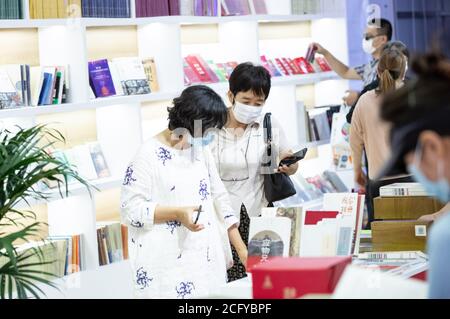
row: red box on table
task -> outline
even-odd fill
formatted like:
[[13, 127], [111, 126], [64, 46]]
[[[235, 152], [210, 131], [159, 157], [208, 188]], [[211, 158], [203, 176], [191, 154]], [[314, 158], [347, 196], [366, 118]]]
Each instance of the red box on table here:
[[307, 294], [332, 294], [344, 270], [351, 262], [352, 257], [347, 257], [322, 257], [308, 258], [296, 257], [286, 258], [280, 257], [274, 258], [262, 264], [255, 266], [252, 271], [253, 291], [253, 298], [258, 299], [290, 299], [299, 298]]

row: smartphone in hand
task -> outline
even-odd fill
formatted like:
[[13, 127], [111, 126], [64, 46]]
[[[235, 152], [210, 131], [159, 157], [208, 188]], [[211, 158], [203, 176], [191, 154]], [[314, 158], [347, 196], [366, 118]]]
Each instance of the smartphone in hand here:
[[298, 152], [296, 152], [293, 156], [285, 158], [286, 159], [281, 160], [279, 166], [284, 166], [282, 165], [290, 166], [305, 158], [306, 155], [308, 150], [309, 149], [305, 148], [304, 149]]

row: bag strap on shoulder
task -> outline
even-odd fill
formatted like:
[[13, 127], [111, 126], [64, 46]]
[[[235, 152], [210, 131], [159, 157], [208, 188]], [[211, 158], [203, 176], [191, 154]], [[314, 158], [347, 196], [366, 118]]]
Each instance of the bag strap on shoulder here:
[[264, 130], [264, 140], [266, 144], [270, 144], [272, 141], [272, 131], [271, 118], [272, 112], [271, 114], [270, 112], [265, 114], [263, 126]]

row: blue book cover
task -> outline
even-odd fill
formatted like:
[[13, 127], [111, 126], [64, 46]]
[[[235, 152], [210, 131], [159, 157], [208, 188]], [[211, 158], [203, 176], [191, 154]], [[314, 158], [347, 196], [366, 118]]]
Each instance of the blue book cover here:
[[81, 8], [82, 10], [82, 16], [85, 17], [89, 17], [89, 1], [87, 0], [82, 0], [82, 6], [81, 4], [82, 8]]
[[94, 92], [96, 97], [105, 97], [109, 96], [116, 95], [116, 93], [113, 81], [109, 67], [108, 61], [105, 59], [100, 60], [89, 62], [88, 66], [89, 70], [89, 74], [90, 80], [92, 84], [92, 88]]
[[49, 82], [51, 82], [51, 74], [49, 73], [43, 73], [43, 79], [42, 86], [39, 97], [38, 101], [38, 105], [43, 105], [43, 101], [46, 101], [45, 97], [46, 95], [46, 89], [48, 86]]
[[53, 91], [53, 86], [54, 76], [53, 74], [49, 74], [48, 82], [46, 84], [45, 89], [45, 93], [43, 101], [42, 100], [43, 105], [48, 105], [52, 104], [52, 99], [51, 99]]

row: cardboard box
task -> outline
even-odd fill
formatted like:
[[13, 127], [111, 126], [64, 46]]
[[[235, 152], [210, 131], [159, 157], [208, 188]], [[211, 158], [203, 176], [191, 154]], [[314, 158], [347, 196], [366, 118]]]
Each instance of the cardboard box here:
[[258, 299], [293, 299], [302, 297], [307, 294], [331, 294], [338, 282], [346, 266], [350, 264], [352, 259], [349, 255], [348, 257], [328, 257], [306, 258], [297, 257], [287, 258], [274, 258], [263, 264], [255, 266], [252, 273], [253, 285], [253, 298]]
[[381, 252], [400, 251], [419, 251], [426, 252], [426, 246], [427, 238], [431, 224], [432, 223], [420, 222], [413, 220], [415, 221], [379, 221], [371, 223], [372, 231], [372, 239], [373, 251]]
[[402, 197], [379, 197], [374, 199], [374, 211], [375, 219], [382, 220], [414, 220], [419, 218], [424, 215], [432, 214], [437, 212], [444, 207], [444, 204], [432, 197], [424, 197], [404, 196]]

